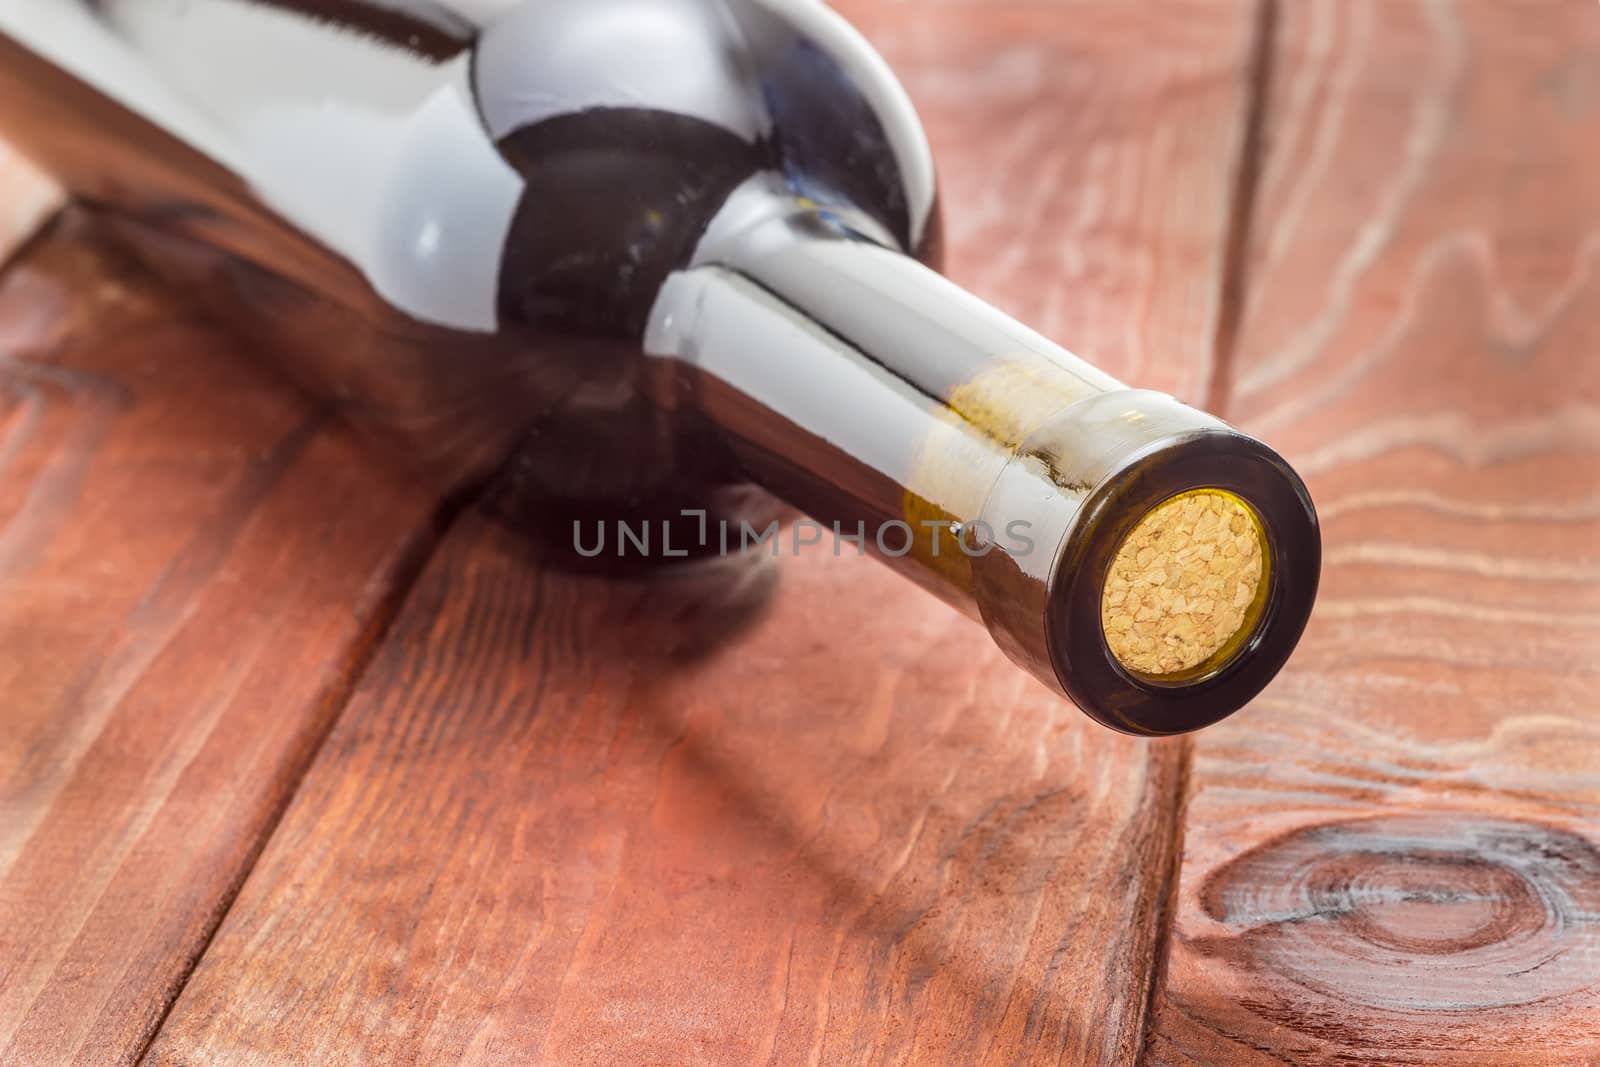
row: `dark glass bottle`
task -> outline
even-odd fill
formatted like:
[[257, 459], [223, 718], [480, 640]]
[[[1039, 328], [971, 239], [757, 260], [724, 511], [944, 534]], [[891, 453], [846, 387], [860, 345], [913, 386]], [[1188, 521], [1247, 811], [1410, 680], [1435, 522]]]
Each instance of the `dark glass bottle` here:
[[[768, 533], [775, 494], [982, 621], [1017, 662], [1106, 724], [1132, 733], [1176, 733], [1221, 719], [1253, 696], [1287, 659], [1311, 610], [1320, 559], [1315, 515], [1301, 482], [1270, 448], [1158, 393], [1131, 390], [939, 277], [939, 205], [929, 147], [904, 92], [881, 60], [839, 16], [813, 0], [109, 0], [0, 0], [0, 130], [129, 238], [153, 265], [214, 304], [304, 384], [445, 487], [483, 487], [485, 507], [533, 536], [588, 556], [606, 519], [657, 532], [653, 558], [720, 552]], [[600, 551], [642, 554], [640, 539], [614, 538]]]

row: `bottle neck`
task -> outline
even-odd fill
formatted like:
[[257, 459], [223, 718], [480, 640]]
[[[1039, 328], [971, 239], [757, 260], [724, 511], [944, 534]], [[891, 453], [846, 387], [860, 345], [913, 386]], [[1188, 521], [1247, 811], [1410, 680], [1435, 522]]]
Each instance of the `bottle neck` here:
[[979, 520], [984, 497], [1023, 439], [1058, 409], [1122, 386], [962, 290], [909, 257], [802, 216], [767, 225], [747, 235], [730, 262], [689, 271], [668, 282], [646, 343], [653, 353], [677, 357], [696, 409], [722, 433], [746, 473], [821, 522], [857, 534], [864, 524], [868, 546], [954, 604], [974, 612], [970, 559], [955, 544], [949, 526]]
[[[729, 232], [709, 234], [700, 263], [670, 278], [650, 318], [646, 352], [672, 360], [673, 401], [690, 407], [721, 436], [745, 474], [982, 622], [1013, 660], [1104, 722], [1130, 732], [1175, 733], [1221, 718], [1259, 689], [1294, 644], [1315, 586], [1315, 520], [1299, 481], [1275, 453], [1215, 419], [1159, 394], [1128, 388], [906, 256], [848, 229], [834, 217], [798, 205]], [[1146, 629], [1174, 647], [1153, 650], [1150, 663], [1204, 639], [1206, 618], [1163, 619], [1162, 611], [1192, 612], [1178, 597], [1205, 595], [1229, 575], [1208, 553], [1236, 551], [1217, 534], [1216, 515], [1245, 521], [1235, 533], [1257, 550], [1253, 605], [1206, 604], [1238, 613], [1239, 627], [1214, 637], [1216, 649], [1171, 675], [1139, 674], [1137, 649]], [[1113, 568], [1136, 538], [1161, 535], [1163, 525], [1179, 525], [1184, 547], [1170, 548], [1174, 587], [1146, 604], [1119, 617]]]
[[[709, 262], [671, 278], [655, 308], [645, 346], [652, 355], [675, 359], [678, 396], [716, 429], [746, 475], [970, 615], [987, 621], [1010, 653], [1060, 689], [1044, 647], [1043, 618], [1055, 558], [1078, 505], [1105, 472], [1035, 477], [1031, 503], [1012, 501], [998, 512], [989, 499], [1027, 442], [1063, 411], [1100, 396], [1130, 395], [1125, 386], [958, 287], [916, 260], [850, 231], [814, 212], [799, 210], [746, 227], [732, 240], [722, 236]], [[995, 619], [1019, 607], [1029, 617], [1021, 638]]]

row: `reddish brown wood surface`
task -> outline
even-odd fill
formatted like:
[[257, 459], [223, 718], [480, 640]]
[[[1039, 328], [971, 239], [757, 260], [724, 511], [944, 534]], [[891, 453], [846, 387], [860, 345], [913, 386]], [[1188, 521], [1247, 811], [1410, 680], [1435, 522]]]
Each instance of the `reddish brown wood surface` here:
[[[507, 537], [470, 520], [457, 527], [424, 576], [153, 1047], [151, 1063], [532, 1062], [555, 1064], [1131, 1062], [1140, 1044], [1173, 862], [1183, 748], [1111, 736], [1011, 668], [982, 632], [869, 561], [815, 554], [689, 588], [603, 585], [531, 570]], [[1187, 4], [1180, 19], [1142, 6], [993, 4], [918, 9], [852, 4], [927, 112], [944, 162], [957, 278], [1136, 379], [1201, 394], [1207, 387], [1252, 24], [1247, 6]]]
[[1309, 480], [1327, 527], [1324, 591], [1311, 631], [1289, 671], [1250, 710], [1197, 740], [1176, 935], [1151, 1058], [1160, 1063], [1600, 1064], [1600, 305], [1600, 10], [1589, 4], [1328, 2], [1282, 4], [1248, 277], [1248, 298], [1228, 414], [1283, 446]]
[[389, 485], [325, 432], [307, 405], [186, 314], [180, 301], [151, 289], [71, 223], [37, 242], [0, 277], [0, 1064], [122, 1063], [137, 1057], [196, 959], [341, 701], [395, 569], [430, 513], [427, 500]]

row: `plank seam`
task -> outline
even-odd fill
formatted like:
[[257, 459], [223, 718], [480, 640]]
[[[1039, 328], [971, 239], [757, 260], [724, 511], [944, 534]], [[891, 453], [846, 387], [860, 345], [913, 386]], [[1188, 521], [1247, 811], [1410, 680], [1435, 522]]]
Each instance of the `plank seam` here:
[[1174, 787], [1176, 795], [1170, 848], [1163, 867], [1154, 918], [1155, 931], [1151, 954], [1153, 964], [1139, 1023], [1139, 1062], [1145, 1061], [1156, 1028], [1155, 1021], [1164, 996], [1171, 940], [1178, 907], [1186, 823], [1191, 785], [1194, 745], [1187, 737], [1176, 741], [1178, 752]]
[[1206, 410], [1224, 417], [1233, 391], [1233, 370], [1249, 292], [1249, 265], [1256, 201], [1264, 169], [1270, 92], [1275, 74], [1275, 46], [1278, 34], [1280, 0], [1258, 0], [1247, 68], [1243, 130], [1224, 247], [1224, 260], [1220, 282], [1219, 307], [1212, 347], [1213, 365]]
[[[1244, 112], [1219, 280], [1218, 312], [1212, 346], [1212, 372], [1207, 393], [1207, 411], [1224, 416], [1232, 390], [1234, 365], [1246, 306], [1254, 215], [1264, 164], [1269, 105], [1279, 21], [1278, 0], [1257, 0], [1244, 78]], [[1193, 740], [1187, 737], [1180, 740], [1171, 848], [1163, 872], [1152, 954], [1154, 965], [1142, 1008], [1138, 1061], [1147, 1062], [1165, 995], [1166, 978], [1177, 916], [1193, 765]]]
[[418, 580], [460, 515], [476, 501], [475, 492], [461, 492], [442, 500], [419, 530], [401, 548], [391, 581], [353, 642], [348, 663], [329, 684], [319, 701], [318, 730], [306, 746], [305, 754], [283, 773], [291, 784], [263, 822], [235, 879], [221, 894], [199, 946], [171, 983], [159, 1012], [147, 1034], [126, 1062], [144, 1064], [187, 986], [207, 954], [219, 930], [300, 791], [376, 655], [383, 646]]

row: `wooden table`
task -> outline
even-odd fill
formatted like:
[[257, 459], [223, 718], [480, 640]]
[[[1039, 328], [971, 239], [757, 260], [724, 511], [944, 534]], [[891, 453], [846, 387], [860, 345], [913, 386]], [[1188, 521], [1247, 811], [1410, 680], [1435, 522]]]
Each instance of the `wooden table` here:
[[[1010, 668], [975, 629], [870, 562], [821, 554], [687, 584], [603, 584], [531, 568], [502, 532], [384, 474], [293, 392], [66, 217], [20, 249], [0, 279], [0, 1062], [725, 1064], [1294, 1063], [1600, 1064], [1600, 48], [1600, 10], [1575, 0], [1191, 0], [1171, 3], [851, 0], [841, 5], [885, 50], [925, 112], [943, 164], [955, 278], [1131, 381], [1204, 403], [1282, 448], [1308, 478], [1326, 525], [1325, 591], [1303, 647], [1279, 681], [1242, 714], [1190, 740], [1148, 743], [1104, 732]], [[0, 222], [14, 247], [51, 193], [7, 158], [0, 162]]]

